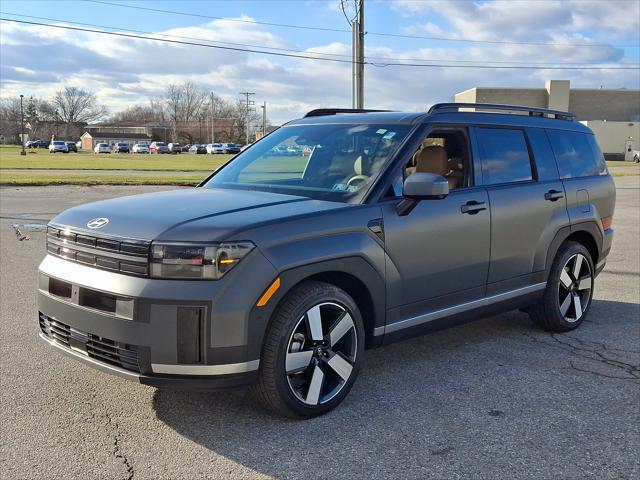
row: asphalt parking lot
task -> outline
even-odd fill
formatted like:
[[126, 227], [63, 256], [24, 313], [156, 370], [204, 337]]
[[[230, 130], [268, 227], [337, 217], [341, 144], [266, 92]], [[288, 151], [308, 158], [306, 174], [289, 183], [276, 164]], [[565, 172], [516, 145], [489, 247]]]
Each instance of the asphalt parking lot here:
[[[7, 478], [195, 479], [200, 478], [536, 478], [640, 478], [640, 177], [617, 177], [616, 238], [607, 266], [597, 281], [594, 302], [588, 319], [576, 332], [553, 336], [534, 327], [526, 315], [515, 311], [367, 352], [361, 376], [343, 406], [323, 417], [307, 421], [285, 420], [262, 411], [246, 392], [190, 393], [158, 390], [104, 374], [54, 352], [38, 339], [36, 296], [37, 265], [44, 255], [44, 232], [30, 229], [29, 224], [43, 224], [64, 208], [91, 200], [153, 190], [163, 187], [13, 187], [0, 189], [0, 477]], [[11, 225], [18, 224], [29, 240], [19, 241]]]

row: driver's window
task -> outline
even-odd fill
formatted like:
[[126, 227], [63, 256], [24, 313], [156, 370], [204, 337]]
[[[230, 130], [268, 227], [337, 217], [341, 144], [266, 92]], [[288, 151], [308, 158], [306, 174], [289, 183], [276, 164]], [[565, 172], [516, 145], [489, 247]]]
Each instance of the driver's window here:
[[470, 165], [470, 150], [466, 131], [462, 129], [445, 129], [441, 130], [433, 130], [428, 136], [424, 138], [420, 146], [410, 158], [403, 168], [394, 179], [386, 197], [391, 198], [402, 196], [402, 185], [405, 178], [415, 172], [435, 173], [444, 176], [448, 181], [450, 190], [471, 186], [472, 180]]

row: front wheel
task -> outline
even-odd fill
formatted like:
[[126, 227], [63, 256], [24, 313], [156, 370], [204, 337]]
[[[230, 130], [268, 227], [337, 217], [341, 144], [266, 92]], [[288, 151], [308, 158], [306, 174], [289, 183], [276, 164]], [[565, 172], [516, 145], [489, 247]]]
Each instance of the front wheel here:
[[584, 321], [591, 305], [594, 283], [594, 266], [590, 253], [582, 244], [575, 242], [566, 242], [560, 248], [552, 266], [546, 288], [541, 302], [530, 309], [529, 313], [533, 321], [546, 330], [557, 332], [564, 332], [575, 329]]
[[364, 327], [358, 306], [348, 294], [336, 286], [323, 282], [309, 281], [300, 285], [287, 295], [275, 313], [267, 332], [262, 354], [260, 370], [254, 391], [259, 401], [267, 408], [279, 414], [290, 417], [311, 417], [323, 414], [335, 408], [346, 397], [357, 377], [364, 348]]

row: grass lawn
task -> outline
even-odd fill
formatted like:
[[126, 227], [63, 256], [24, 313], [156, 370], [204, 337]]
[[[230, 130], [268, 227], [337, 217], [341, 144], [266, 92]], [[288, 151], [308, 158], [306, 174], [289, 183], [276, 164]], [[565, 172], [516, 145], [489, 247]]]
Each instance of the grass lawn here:
[[194, 186], [201, 182], [207, 176], [185, 172], [169, 172], [161, 174], [157, 174], [101, 173], [74, 173], [55, 171], [48, 173], [12, 172], [7, 173], [0, 170], [0, 185], [55, 185], [59, 184], [82, 185], [185, 185]]
[[58, 154], [50, 154], [47, 149], [41, 149], [27, 150], [27, 156], [20, 156], [20, 147], [10, 146], [2, 146], [0, 150], [0, 169], [39, 169], [62, 170], [156, 170], [179, 171], [213, 171], [228, 160], [233, 155], [198, 155], [185, 153], [177, 155], [121, 154], [102, 154], [98, 155], [91, 152], [82, 151], [78, 153]]
[[[88, 152], [61, 154], [50, 154], [47, 149], [27, 150], [27, 156], [20, 156], [20, 147], [12, 146], [0, 146], [0, 185], [37, 185], [60, 184], [90, 185], [95, 184], [129, 185], [142, 184], [196, 185], [207, 176], [202, 171], [211, 172], [227, 161], [232, 155], [197, 155], [191, 154], [169, 155], [119, 154], [106, 154], [98, 155]], [[250, 180], [270, 179], [275, 180], [299, 177], [304, 170], [308, 158], [300, 156], [292, 157], [271, 157], [268, 162], [258, 163], [247, 169], [243, 174]], [[612, 169], [612, 176], [640, 175], [640, 167], [632, 162], [612, 161], [607, 163]], [[101, 170], [105, 172], [73, 172], [68, 170]], [[137, 173], [125, 172], [117, 172], [121, 170], [133, 170]], [[156, 170], [164, 173], [143, 173]], [[637, 167], [627, 169], [617, 167]], [[29, 170], [49, 170], [35, 172]]]

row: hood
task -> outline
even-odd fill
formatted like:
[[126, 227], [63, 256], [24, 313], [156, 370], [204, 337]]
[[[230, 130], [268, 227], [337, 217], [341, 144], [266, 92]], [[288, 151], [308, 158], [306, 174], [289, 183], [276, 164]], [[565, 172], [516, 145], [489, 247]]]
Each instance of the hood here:
[[[313, 200], [303, 197], [256, 191], [204, 188], [191, 188], [122, 197], [85, 204], [66, 210], [54, 218], [51, 223], [61, 227], [68, 227], [75, 231], [83, 231], [92, 235], [147, 240], [196, 241], [220, 241], [230, 239], [230, 235], [255, 225], [297, 215], [302, 215], [316, 211], [344, 207], [346, 204]], [[89, 229], [86, 223], [97, 218], [106, 218], [109, 222], [97, 229]]]

